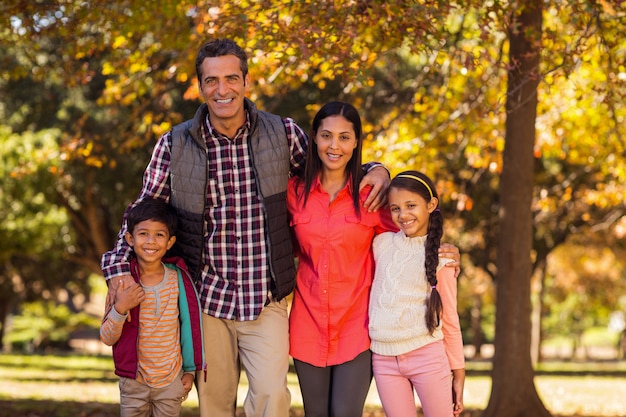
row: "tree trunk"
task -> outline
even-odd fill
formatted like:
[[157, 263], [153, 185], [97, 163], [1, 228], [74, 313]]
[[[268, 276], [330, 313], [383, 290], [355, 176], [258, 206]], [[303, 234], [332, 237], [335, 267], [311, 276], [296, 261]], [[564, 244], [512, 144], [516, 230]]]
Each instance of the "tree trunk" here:
[[484, 336], [481, 325], [482, 321], [482, 305], [483, 307], [482, 298], [483, 294], [476, 293], [472, 295], [473, 303], [471, 313], [472, 343], [474, 347], [474, 358], [481, 358], [482, 354], [481, 352], [484, 341]]
[[0, 352], [4, 350], [4, 341], [5, 331], [6, 327], [9, 308], [9, 304], [8, 300], [4, 299], [0, 304]]
[[509, 31], [510, 51], [510, 67], [508, 71], [506, 133], [500, 189], [499, 233], [496, 284], [496, 327], [491, 396], [483, 417], [541, 417], [550, 415], [538, 396], [534, 383], [534, 375], [530, 352], [531, 324], [531, 304], [530, 289], [532, 266], [531, 259], [532, 225], [531, 206], [532, 198], [535, 130], [539, 58], [542, 24], [542, 1], [523, 0], [513, 4]]
[[531, 322], [532, 329], [531, 334], [531, 355], [533, 367], [542, 362], [543, 358], [542, 349], [541, 349], [544, 336], [542, 322], [545, 312], [545, 302], [544, 304], [547, 268], [547, 261], [545, 259], [539, 262], [538, 266], [535, 270], [535, 275], [532, 279], [535, 281], [534, 288], [535, 295], [532, 307]]

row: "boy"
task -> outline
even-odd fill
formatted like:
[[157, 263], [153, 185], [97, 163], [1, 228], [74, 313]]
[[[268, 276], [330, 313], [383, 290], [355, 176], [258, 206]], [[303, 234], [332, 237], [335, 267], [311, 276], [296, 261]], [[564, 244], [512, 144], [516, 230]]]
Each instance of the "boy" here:
[[132, 247], [131, 272], [135, 282], [128, 286], [121, 283], [112, 305], [108, 305], [100, 330], [101, 340], [107, 345], [112, 345], [116, 373], [120, 378], [120, 407], [121, 417], [141, 416], [168, 417], [179, 416], [182, 403], [186, 398], [193, 385], [195, 371], [202, 369], [204, 364], [201, 329], [201, 312], [196, 291], [184, 262], [179, 258], [163, 259], [176, 240], [176, 215], [166, 202], [156, 199], [146, 199], [131, 210], [127, 218], [128, 230], [125, 235], [126, 242]]

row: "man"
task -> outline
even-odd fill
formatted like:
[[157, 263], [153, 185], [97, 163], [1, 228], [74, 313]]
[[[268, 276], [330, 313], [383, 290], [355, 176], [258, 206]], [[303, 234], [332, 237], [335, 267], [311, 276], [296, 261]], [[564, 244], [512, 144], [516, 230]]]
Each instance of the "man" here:
[[[212, 377], [208, 382], [199, 374], [197, 380], [201, 417], [233, 417], [235, 413], [241, 362], [247, 375], [249, 390], [244, 403], [245, 416], [285, 417], [289, 416], [290, 396], [286, 379], [289, 363], [287, 302], [285, 298], [295, 286], [295, 271], [285, 198], [289, 175], [302, 168], [307, 150], [307, 135], [291, 120], [257, 110], [245, 94], [250, 83], [246, 53], [232, 41], [220, 39], [209, 42], [200, 49], [196, 61], [199, 88], [205, 103], [199, 107], [194, 118], [177, 126], [161, 137], [155, 146], [151, 160], [145, 171], [142, 189], [137, 199], [127, 210], [146, 198], [159, 198], [169, 202], [177, 211], [179, 227], [175, 251], [185, 259], [196, 282], [203, 311], [202, 322], [207, 368]], [[130, 250], [123, 238], [126, 228], [124, 220], [115, 249], [103, 255], [101, 267], [109, 283], [110, 298], [121, 281], [129, 280], [128, 257]], [[382, 167], [373, 167], [360, 185], [373, 184], [373, 190], [365, 204], [368, 209], [375, 210], [384, 203], [384, 192], [389, 182], [388, 172]]]

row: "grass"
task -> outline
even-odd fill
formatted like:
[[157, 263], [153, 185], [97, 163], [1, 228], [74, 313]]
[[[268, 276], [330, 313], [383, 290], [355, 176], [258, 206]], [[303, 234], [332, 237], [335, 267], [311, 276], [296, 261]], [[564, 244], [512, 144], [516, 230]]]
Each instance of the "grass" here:
[[[119, 392], [111, 358], [107, 356], [51, 355], [22, 355], [0, 354], [0, 417], [108, 417], [118, 415]], [[535, 383], [540, 396], [553, 415], [575, 417], [613, 417], [622, 415], [626, 406], [626, 361], [599, 361], [595, 362], [548, 362], [539, 366]], [[466, 417], [477, 417], [487, 405], [491, 387], [491, 381], [488, 375], [490, 364], [486, 361], [468, 361], [467, 366], [467, 378], [465, 388]], [[292, 416], [302, 416], [301, 402], [296, 375], [289, 374], [289, 385], [292, 395]], [[373, 385], [364, 416], [384, 417]], [[197, 416], [197, 398], [193, 389], [190, 397], [184, 404], [182, 416], [187, 417]], [[247, 386], [243, 376], [239, 396], [243, 400]]]

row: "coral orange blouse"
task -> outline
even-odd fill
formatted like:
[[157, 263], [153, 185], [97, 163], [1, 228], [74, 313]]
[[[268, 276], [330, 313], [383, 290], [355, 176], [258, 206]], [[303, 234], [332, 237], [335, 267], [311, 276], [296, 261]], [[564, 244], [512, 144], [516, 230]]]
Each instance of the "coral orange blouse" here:
[[[352, 360], [359, 354], [369, 349], [370, 341], [368, 334], [368, 304], [374, 269], [374, 261], [371, 247], [374, 236], [386, 231], [397, 231], [387, 207], [371, 213], [361, 210], [359, 219], [354, 210], [349, 183], [340, 191], [332, 202], [328, 193], [323, 190], [318, 178], [313, 184], [306, 204], [303, 208], [298, 196], [303, 194], [303, 186], [293, 177], [289, 183], [287, 200], [298, 261], [297, 283], [290, 315], [290, 353], [293, 358], [320, 367], [336, 365]], [[360, 194], [362, 203], [372, 188], [367, 187]]]

